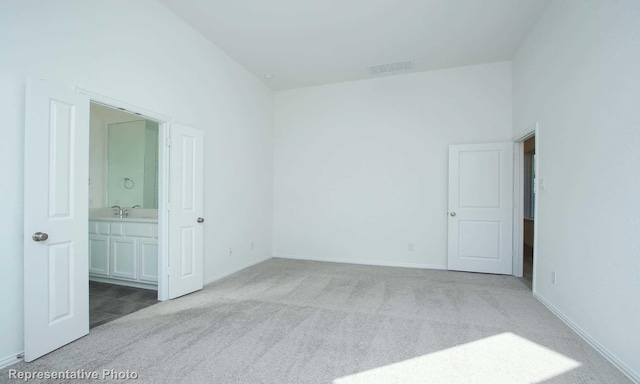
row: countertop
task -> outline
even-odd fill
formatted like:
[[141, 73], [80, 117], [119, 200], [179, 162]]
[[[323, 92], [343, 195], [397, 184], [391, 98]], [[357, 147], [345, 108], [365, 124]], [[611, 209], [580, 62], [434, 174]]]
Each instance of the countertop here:
[[158, 219], [154, 217], [135, 217], [129, 216], [125, 217], [111, 216], [93, 216], [88, 219], [91, 221], [101, 221], [124, 222], [129, 222], [152, 223], [157, 223]]

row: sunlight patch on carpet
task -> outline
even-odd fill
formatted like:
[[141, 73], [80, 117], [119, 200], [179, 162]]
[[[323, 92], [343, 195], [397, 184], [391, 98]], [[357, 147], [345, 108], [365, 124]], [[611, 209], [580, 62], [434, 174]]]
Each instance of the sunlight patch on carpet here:
[[512, 333], [504, 333], [414, 358], [365, 371], [333, 380], [334, 384], [419, 383], [469, 383], [506, 384], [535, 383], [544, 381], [579, 367], [580, 363], [552, 350]]

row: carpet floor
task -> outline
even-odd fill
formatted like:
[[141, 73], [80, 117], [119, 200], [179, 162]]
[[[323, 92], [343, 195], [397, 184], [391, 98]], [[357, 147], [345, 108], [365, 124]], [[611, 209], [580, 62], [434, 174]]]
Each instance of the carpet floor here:
[[0, 371], [0, 382], [19, 382], [8, 378], [9, 369], [32, 372], [74, 370], [136, 372], [138, 383], [332, 383], [336, 384], [385, 383], [629, 383], [628, 379], [534, 298], [528, 288], [518, 278], [507, 276], [277, 259], [271, 259], [209, 285], [200, 291], [175, 300], [159, 303], [92, 329], [90, 334], [31, 363], [19, 363]]

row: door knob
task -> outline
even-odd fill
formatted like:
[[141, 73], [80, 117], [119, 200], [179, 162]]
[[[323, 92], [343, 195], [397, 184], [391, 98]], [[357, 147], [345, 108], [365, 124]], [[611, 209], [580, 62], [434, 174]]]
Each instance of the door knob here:
[[455, 217], [456, 215], [456, 213], [455, 212], [451, 212], [450, 215], [450, 216]]
[[203, 223], [204, 222], [204, 218], [200, 217], [197, 219], [198, 224], [199, 223]]
[[48, 234], [46, 233], [41, 232], [37, 232], [32, 235], [32, 239], [37, 242], [39, 242], [44, 241], [48, 239]]

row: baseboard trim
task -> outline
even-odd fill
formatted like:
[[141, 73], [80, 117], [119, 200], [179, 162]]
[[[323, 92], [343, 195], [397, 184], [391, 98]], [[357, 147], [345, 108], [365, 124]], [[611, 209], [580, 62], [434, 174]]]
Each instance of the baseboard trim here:
[[0, 359], [0, 369], [2, 369], [22, 361], [24, 360], [23, 353], [18, 353], [20, 354], [10, 356], [2, 359]]
[[124, 280], [120, 280], [111, 278], [96, 276], [90, 276], [88, 281], [92, 281], [116, 285], [133, 287], [150, 290], [158, 290], [157, 284], [150, 284], [139, 282]]
[[599, 353], [613, 364], [617, 368], [631, 380], [635, 383], [640, 384], [640, 375], [634, 371], [620, 360], [612, 353], [600, 344], [590, 336], [576, 324], [572, 321], [559, 310], [537, 292], [533, 292], [534, 297], [544, 305], [582, 338]]
[[417, 263], [391, 262], [383, 261], [366, 261], [347, 259], [339, 259], [317, 258], [305, 256], [291, 255], [278, 255], [273, 258], [278, 258], [298, 260], [319, 261], [339, 263], [363, 265], [393, 267], [410, 268], [423, 269], [448, 270], [446, 265], [425, 264]]
[[251, 263], [245, 266], [237, 268], [227, 272], [217, 275], [212, 278], [206, 280], [204, 283], [205, 286], [215, 282], [231, 275], [242, 270], [261, 263], [268, 260], [272, 258], [271, 256], [267, 256], [257, 261]]

